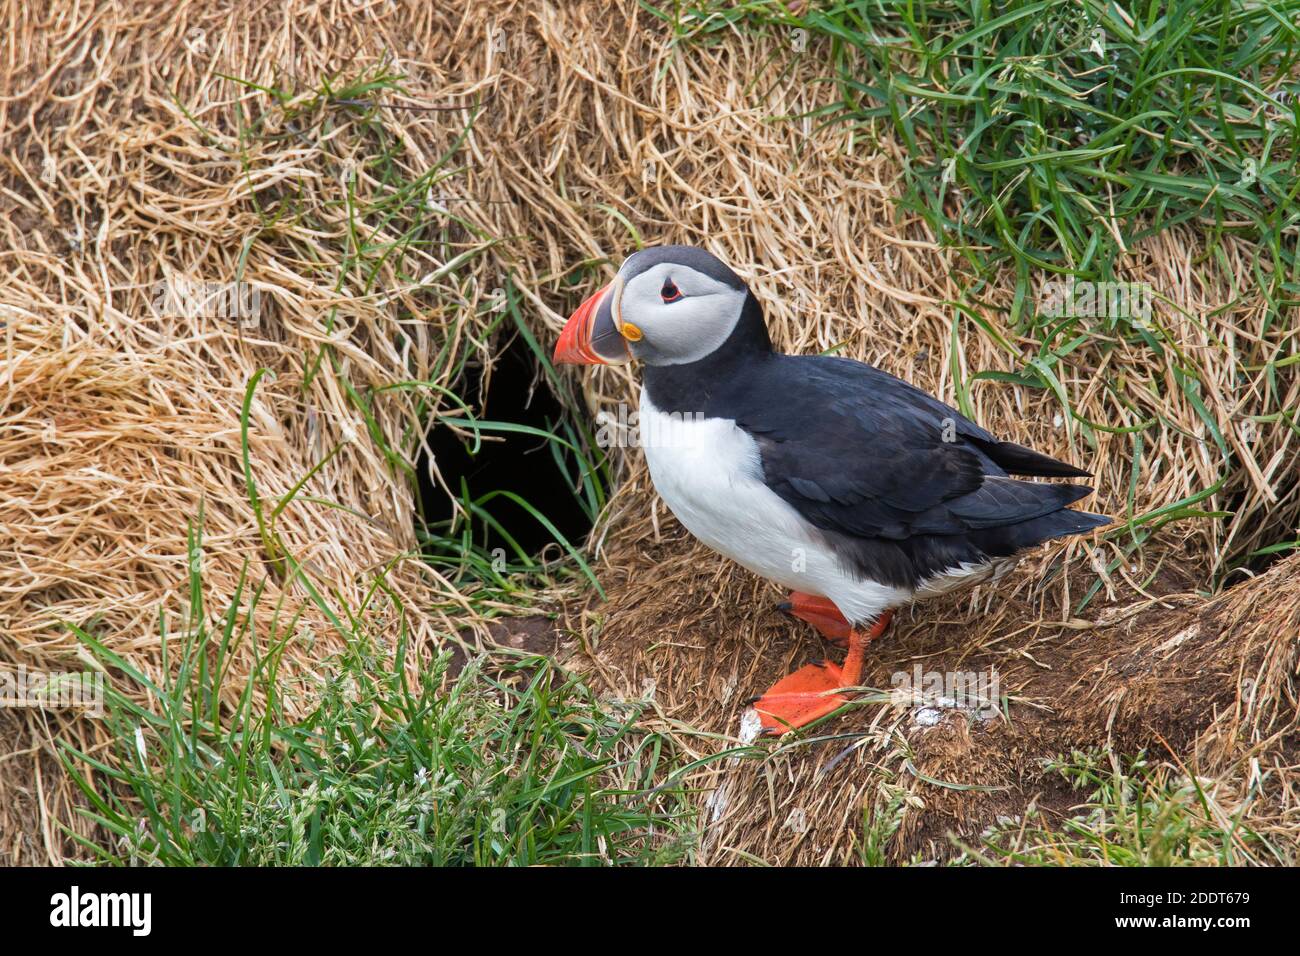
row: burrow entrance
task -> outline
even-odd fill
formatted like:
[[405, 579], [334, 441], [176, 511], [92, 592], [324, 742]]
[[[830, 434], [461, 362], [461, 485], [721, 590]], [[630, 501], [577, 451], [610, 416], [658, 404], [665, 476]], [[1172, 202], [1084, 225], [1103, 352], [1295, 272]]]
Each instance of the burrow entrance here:
[[[513, 566], [520, 561], [520, 551], [533, 558], [558, 539], [536, 516], [542, 514], [571, 545], [580, 548], [596, 517], [590, 494], [582, 490], [583, 475], [593, 482], [590, 451], [580, 437], [587, 429], [576, 419], [574, 398], [556, 395], [536, 354], [521, 335], [501, 333], [487, 390], [483, 392], [483, 365], [471, 359], [453, 388], [482, 424], [478, 449], [451, 426], [435, 423], [428, 433], [428, 445], [444, 480], [470, 514], [468, 521], [463, 515], [453, 524], [455, 509], [443, 488], [436, 486], [429, 475], [428, 453], [422, 453], [417, 463], [419, 499], [417, 531], [426, 552], [445, 557], [463, 554], [467, 528], [470, 545], [480, 553], [502, 557]], [[523, 426], [552, 434], [555, 438], [507, 431], [500, 424]], [[453, 405], [443, 403], [443, 417], [465, 421], [467, 416]]]

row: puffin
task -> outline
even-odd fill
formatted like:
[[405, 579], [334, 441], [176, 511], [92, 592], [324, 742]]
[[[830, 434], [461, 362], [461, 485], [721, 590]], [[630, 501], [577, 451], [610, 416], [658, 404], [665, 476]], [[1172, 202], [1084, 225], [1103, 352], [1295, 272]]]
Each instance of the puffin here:
[[776, 736], [819, 720], [842, 707], [861, 678], [867, 645], [884, 633], [896, 609], [1003, 575], [1026, 550], [1049, 540], [1090, 532], [1111, 519], [1067, 507], [1094, 490], [1087, 485], [1023, 480], [1027, 478], [1088, 478], [1091, 473], [994, 435], [925, 391], [868, 364], [839, 356], [782, 354], [772, 345], [760, 303], [742, 279], [719, 258], [698, 246], [666, 245], [639, 250], [623, 261], [614, 279], [580, 304], [562, 328], [553, 356], [554, 364], [611, 365], [637, 360], [644, 366], [636, 425], [656, 492], [684, 527], [705, 545], [791, 592], [780, 608], [848, 649], [842, 665], [820, 660], [807, 664], [748, 702], [759, 714], [763, 735]]

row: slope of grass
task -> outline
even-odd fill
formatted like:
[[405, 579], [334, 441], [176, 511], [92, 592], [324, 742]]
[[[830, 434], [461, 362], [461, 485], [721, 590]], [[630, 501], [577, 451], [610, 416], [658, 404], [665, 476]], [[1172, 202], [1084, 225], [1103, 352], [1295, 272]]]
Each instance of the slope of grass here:
[[[243, 480], [269, 582], [253, 559], [216, 614], [203, 577], [202, 514], [190, 536], [188, 613], [181, 623], [159, 621], [159, 669], [148, 672], [114, 650], [94, 628], [74, 628], [86, 654], [110, 674], [105, 704], [111, 747], [86, 749], [64, 741], [61, 755], [99, 835], [91, 842], [66, 831], [98, 863], [181, 865], [602, 865], [677, 861], [691, 852], [692, 822], [680, 790], [662, 786], [675, 753], [666, 738], [638, 730], [639, 707], [599, 703], [582, 683], [546, 659], [501, 652], [469, 661], [452, 677], [449, 656], [415, 658], [403, 608], [379, 569], [362, 606], [349, 607], [297, 559], [283, 529], [287, 507], [297, 502], [366, 516], [314, 491], [322, 474], [354, 437], [330, 447], [315, 443], [316, 461], [284, 493], [272, 496], [259, 483], [250, 438], [254, 397], [267, 375], [263, 368], [246, 381], [240, 419]], [[373, 463], [419, 491], [413, 467], [429, 425], [438, 420], [457, 428], [473, 446], [502, 435], [541, 439], [592, 519], [605, 506], [608, 470], [590, 438], [563, 420], [543, 429], [481, 418], [473, 396], [457, 394], [469, 364], [490, 365], [503, 340], [522, 335], [545, 375], [556, 377], [521, 315], [518, 293], [507, 278], [500, 296], [483, 301], [465, 273], [493, 240], [438, 196], [473, 121], [430, 163], [413, 156], [382, 111], [409, 109], [401, 77], [383, 64], [352, 77], [325, 77], [312, 89], [227, 78], [246, 91], [235, 146], [190, 118], [206, 139], [239, 160], [256, 224], [241, 246], [238, 280], [251, 253], [269, 250], [318, 276], [320, 285], [359, 308], [333, 305], [318, 316], [320, 338], [301, 353], [301, 394], [309, 400], [315, 381], [333, 378], [377, 453]], [[492, 617], [508, 606], [531, 606], [534, 589], [581, 574], [600, 589], [576, 542], [567, 541], [533, 503], [507, 489], [472, 497], [462, 489], [454, 521], [416, 526], [422, 555], [458, 592], [452, 618]], [[395, 350], [415, 357], [426, 334], [436, 342], [431, 361], [384, 381], [359, 372], [333, 341], [345, 327], [353, 340], [396, 336]], [[515, 551], [502, 560], [484, 547], [484, 529], [504, 526], [502, 511], [518, 509], [553, 533], [559, 557]], [[286, 677], [281, 660], [309, 656], [313, 639], [300, 598], [348, 648], [314, 667], [314, 686]], [[318, 180], [263, 183], [285, 148], [308, 149]], [[376, 305], [396, 321], [382, 326], [373, 319]]]
[[291, 719], [277, 674], [280, 657], [299, 632], [297, 621], [288, 621], [241, 687], [226, 687], [231, 658], [246, 640], [263, 587], [241, 587], [214, 627], [208, 625], [203, 602], [201, 538], [196, 530], [190, 539], [190, 609], [180, 634], [161, 624], [167, 678], [156, 682], [82, 629], [77, 632], [87, 651], [111, 674], [105, 703], [113, 748], [89, 754], [64, 743], [61, 759], [88, 802], [82, 812], [100, 826], [102, 842], [78, 841], [99, 863], [129, 865], [604, 865], [674, 863], [690, 853], [692, 821], [680, 790], [660, 786], [673, 752], [666, 738], [636, 730], [637, 707], [601, 708], [583, 684], [540, 657], [471, 662], [455, 680], [444, 680], [448, 656], [418, 669], [419, 679], [411, 682], [405, 629], [372, 635], [360, 615], [331, 608], [331, 617], [352, 634], [348, 652], [322, 663], [309, 715]]

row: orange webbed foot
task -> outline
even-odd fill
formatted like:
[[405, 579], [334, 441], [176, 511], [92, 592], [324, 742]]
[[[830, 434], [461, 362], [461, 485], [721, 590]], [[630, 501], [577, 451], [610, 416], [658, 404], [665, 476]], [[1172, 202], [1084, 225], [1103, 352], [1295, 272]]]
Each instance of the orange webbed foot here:
[[842, 680], [842, 669], [833, 663], [820, 662], [806, 665], [783, 678], [764, 694], [751, 703], [761, 718], [763, 736], [777, 736], [791, 729], [805, 726], [833, 712], [848, 701], [847, 695], [833, 692], [845, 685]]
[[892, 616], [892, 611], [884, 611], [870, 628], [861, 629], [849, 627], [849, 651], [842, 667], [826, 661], [807, 665], [781, 679], [768, 691], [751, 702], [759, 716], [764, 736], [778, 736], [790, 730], [805, 726], [830, 714], [849, 701], [849, 697], [838, 689], [857, 685], [861, 677], [866, 646], [886, 631]]

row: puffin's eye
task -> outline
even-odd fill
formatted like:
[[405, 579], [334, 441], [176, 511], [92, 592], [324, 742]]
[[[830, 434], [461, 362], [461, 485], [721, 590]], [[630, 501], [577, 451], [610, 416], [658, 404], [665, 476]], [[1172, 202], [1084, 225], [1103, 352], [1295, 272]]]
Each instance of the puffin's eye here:
[[661, 290], [661, 298], [666, 304], [677, 300], [683, 298], [683, 294], [676, 285], [670, 278], [666, 278]]

